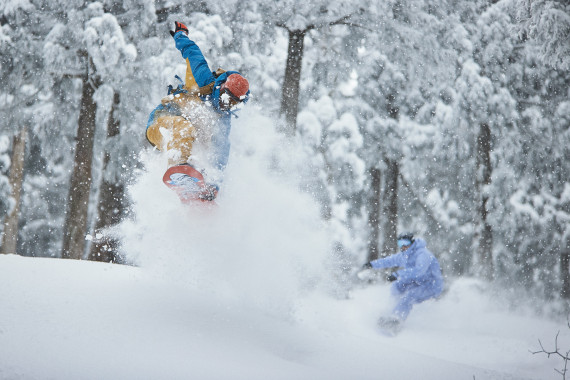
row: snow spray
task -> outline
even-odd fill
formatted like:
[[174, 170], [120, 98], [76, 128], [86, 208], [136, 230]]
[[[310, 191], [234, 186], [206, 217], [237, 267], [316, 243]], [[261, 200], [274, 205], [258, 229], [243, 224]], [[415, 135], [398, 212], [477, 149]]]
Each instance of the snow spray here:
[[221, 301], [230, 299], [282, 315], [291, 314], [298, 296], [316, 286], [323, 274], [328, 247], [327, 232], [320, 217], [318, 204], [308, 195], [299, 190], [299, 175], [303, 160], [303, 154], [296, 150], [294, 144], [276, 132], [271, 120], [252, 110], [244, 110], [239, 119], [234, 120], [231, 135], [232, 150], [224, 181], [215, 205], [182, 205], [175, 194], [161, 182], [162, 175], [167, 166], [167, 159], [157, 151], [146, 150], [140, 155], [145, 168], [130, 189], [134, 217], [120, 226], [123, 254], [136, 265], [195, 289], [210, 293]]

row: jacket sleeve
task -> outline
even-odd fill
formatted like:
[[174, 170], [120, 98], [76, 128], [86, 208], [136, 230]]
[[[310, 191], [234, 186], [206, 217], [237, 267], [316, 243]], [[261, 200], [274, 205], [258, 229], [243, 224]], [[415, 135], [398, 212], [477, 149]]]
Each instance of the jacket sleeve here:
[[211, 137], [211, 163], [214, 168], [223, 171], [227, 165], [230, 149], [230, 141], [229, 137], [231, 128], [231, 117], [230, 113], [224, 113], [220, 118], [218, 125], [218, 128], [215, 128]]
[[427, 272], [432, 261], [432, 256], [425, 251], [422, 251], [418, 256], [413, 267], [406, 268], [396, 272], [396, 276], [398, 281], [407, 282], [413, 281], [419, 279], [424, 276]]
[[370, 262], [373, 268], [377, 269], [394, 267], [403, 266], [405, 262], [405, 259], [402, 253], [397, 253], [384, 258], [375, 260]]
[[202, 87], [211, 83], [214, 82], [215, 78], [212, 73], [200, 49], [194, 41], [190, 40], [184, 32], [178, 31], [174, 36], [176, 47], [181, 53], [183, 58], [187, 59], [192, 71], [192, 73], [199, 87]]

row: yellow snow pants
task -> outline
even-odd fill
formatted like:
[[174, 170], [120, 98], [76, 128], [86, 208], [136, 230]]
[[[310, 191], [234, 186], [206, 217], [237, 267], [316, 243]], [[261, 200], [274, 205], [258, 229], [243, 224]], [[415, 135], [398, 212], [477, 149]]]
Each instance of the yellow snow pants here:
[[196, 129], [190, 122], [181, 116], [164, 115], [157, 117], [147, 130], [146, 135], [150, 143], [155, 146], [161, 151], [168, 152], [175, 150], [180, 153], [169, 155], [169, 166], [187, 162], [192, 153], [192, 146], [196, 136]]
[[[201, 126], [195, 125], [183, 117], [168, 111], [173, 108], [183, 110], [193, 106], [192, 103], [201, 104], [200, 94], [204, 94], [212, 91], [213, 87], [213, 83], [209, 86], [203, 88], [199, 88], [193, 75], [190, 63], [187, 58], [187, 68], [184, 89], [188, 92], [179, 94], [175, 96], [168, 96], [162, 100], [163, 109], [157, 112], [151, 125], [147, 128], [146, 135], [148, 141], [162, 151], [169, 152], [176, 150], [179, 154], [176, 153], [169, 155], [169, 166], [186, 163], [191, 155], [192, 150], [192, 146], [196, 138], [197, 130]], [[166, 107], [170, 103], [175, 107]]]

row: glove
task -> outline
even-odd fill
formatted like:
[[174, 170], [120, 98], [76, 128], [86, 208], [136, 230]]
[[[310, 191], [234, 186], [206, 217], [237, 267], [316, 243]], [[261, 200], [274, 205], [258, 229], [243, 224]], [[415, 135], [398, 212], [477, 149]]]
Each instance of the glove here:
[[366, 269], [372, 269], [372, 264], [370, 262], [366, 262], [368, 263], [363, 264], [362, 268], [363, 270]]
[[386, 279], [388, 282], [392, 282], [397, 280], [397, 277], [392, 273], [388, 275], [387, 275]]
[[170, 32], [170, 33], [173, 37], [177, 32], [182, 31], [187, 35], [188, 35], [188, 30], [187, 26], [179, 22], [175, 21], [175, 30]]

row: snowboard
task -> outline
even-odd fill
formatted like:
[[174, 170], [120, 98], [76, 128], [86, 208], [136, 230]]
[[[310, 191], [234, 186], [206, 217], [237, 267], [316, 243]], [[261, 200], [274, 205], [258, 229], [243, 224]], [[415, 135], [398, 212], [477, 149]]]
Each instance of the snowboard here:
[[207, 184], [204, 179], [202, 173], [189, 164], [182, 164], [173, 166], [166, 170], [163, 176], [163, 182], [176, 193], [183, 204], [190, 204], [194, 202], [206, 202], [210, 203], [214, 201], [218, 192], [217, 187]]
[[402, 323], [399, 319], [392, 317], [380, 317], [377, 323], [380, 331], [383, 335], [390, 337], [395, 337], [402, 329]]

